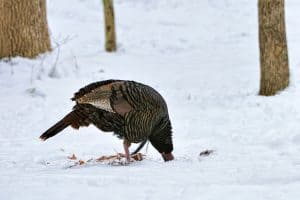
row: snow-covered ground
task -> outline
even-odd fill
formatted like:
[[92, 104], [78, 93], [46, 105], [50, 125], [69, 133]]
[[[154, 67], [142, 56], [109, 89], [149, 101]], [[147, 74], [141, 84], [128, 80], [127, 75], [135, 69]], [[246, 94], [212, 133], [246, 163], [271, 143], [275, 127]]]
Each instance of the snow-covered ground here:
[[[29, 199], [166, 199], [257, 200], [264, 199], [289, 200], [298, 199], [300, 195], [300, 39], [300, 2], [296, 0], [286, 0], [286, 15], [291, 74], [291, 84], [288, 89], [274, 97], [263, 97], [257, 96], [259, 84], [259, 64], [257, 18], [257, 1], [251, 0], [125, 0], [114, 0], [119, 51], [111, 55], [104, 52], [103, 14], [100, 0], [48, 0], [48, 19], [54, 51], [42, 56], [35, 60], [16, 58], [9, 62], [0, 61], [0, 199], [10, 200]], [[146, 159], [127, 166], [114, 166], [97, 163], [71, 168], [67, 168], [73, 163], [66, 158], [74, 153], [83, 160], [122, 151], [122, 142], [110, 134], [101, 133], [95, 127], [83, 128], [79, 131], [75, 131], [70, 128], [47, 142], [42, 142], [38, 139], [39, 135], [73, 108], [73, 104], [69, 99], [77, 89], [91, 82], [110, 78], [131, 79], [151, 85], [163, 94], [168, 104], [174, 130], [175, 161], [164, 163], [158, 153], [149, 145]], [[207, 149], [216, 150], [210, 157], [199, 157], [199, 153]]]

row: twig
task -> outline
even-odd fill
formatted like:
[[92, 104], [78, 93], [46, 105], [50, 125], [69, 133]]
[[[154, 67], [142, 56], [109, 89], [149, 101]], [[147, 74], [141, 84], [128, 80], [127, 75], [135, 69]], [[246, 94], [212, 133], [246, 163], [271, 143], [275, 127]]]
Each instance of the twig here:
[[41, 61], [41, 62], [39, 66], [40, 66], [39, 70], [40, 69], [37, 75], [37, 79], [41, 80], [41, 76], [44, 71], [44, 66], [43, 65], [46, 58], [46, 57], [45, 53], [43, 56], [42, 54]]
[[[67, 35], [62, 41], [56, 41], [54, 38], [55, 47], [53, 47], [53, 50], [57, 49], [57, 53], [55, 61], [49, 73], [49, 77], [54, 78], [58, 78], [59, 76], [59, 74], [57, 72], [57, 65], [59, 60], [60, 54], [60, 50], [62, 46], [66, 44], [70, 41], [74, 39], [74, 38], [78, 36], [69, 37], [71, 36]], [[76, 62], [77, 64], [77, 61]]]
[[76, 55], [72, 52], [74, 51], [71, 51], [71, 53], [73, 60], [75, 64], [75, 72], [78, 72], [80, 67], [79, 66], [78, 64]]
[[52, 67], [50, 72], [49, 73], [49, 77], [54, 78], [58, 78], [58, 73], [57, 75], [56, 67], [59, 59], [60, 51], [60, 46], [61, 45], [57, 44], [58, 45], [57, 48], [58, 46], [57, 50], [57, 54], [56, 59]]
[[66, 44], [71, 41], [77, 37], [77, 35], [72, 36], [72, 37], [69, 35], [67, 35], [63, 40], [59, 41], [55, 39], [53, 39], [53, 40], [56, 45], [57, 46], [53, 47], [53, 51], [54, 50], [60, 47], [61, 46], [65, 45]]

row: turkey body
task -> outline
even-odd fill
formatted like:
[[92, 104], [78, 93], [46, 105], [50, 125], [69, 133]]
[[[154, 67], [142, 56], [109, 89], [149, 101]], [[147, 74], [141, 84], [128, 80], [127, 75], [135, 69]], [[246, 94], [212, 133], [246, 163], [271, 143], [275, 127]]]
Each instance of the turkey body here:
[[116, 80], [105, 80], [87, 85], [74, 94], [73, 100], [76, 104], [71, 112], [40, 136], [43, 141], [55, 135], [68, 126], [78, 129], [83, 126], [88, 126], [92, 124], [104, 132], [113, 132], [119, 138], [124, 140], [124, 149], [127, 160], [129, 160], [129, 147], [131, 143], [141, 143], [140, 147], [134, 152], [136, 153], [148, 140], [162, 156], [165, 161], [173, 160], [173, 154], [172, 129], [167, 107], [166, 103], [162, 96], [155, 90], [149, 86], [134, 81]]

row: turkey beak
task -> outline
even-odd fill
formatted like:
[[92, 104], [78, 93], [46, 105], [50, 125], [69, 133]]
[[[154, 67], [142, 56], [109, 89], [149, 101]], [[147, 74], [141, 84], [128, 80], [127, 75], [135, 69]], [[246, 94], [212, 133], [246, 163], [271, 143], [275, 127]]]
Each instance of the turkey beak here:
[[161, 154], [165, 162], [169, 161], [174, 160], [174, 157], [172, 153], [169, 153], [165, 154], [167, 153], [163, 153]]

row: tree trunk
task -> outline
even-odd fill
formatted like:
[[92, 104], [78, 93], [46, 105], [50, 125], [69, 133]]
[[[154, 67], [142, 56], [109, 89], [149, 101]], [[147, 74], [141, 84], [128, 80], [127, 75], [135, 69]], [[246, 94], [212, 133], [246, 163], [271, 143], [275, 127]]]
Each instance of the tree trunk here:
[[113, 1], [111, 0], [103, 0], [104, 9], [105, 27], [105, 45], [106, 51], [111, 52], [116, 51], [116, 36], [115, 31], [114, 16]]
[[261, 81], [260, 79], [260, 90], [259, 94], [267, 96], [273, 95], [277, 92], [286, 88], [289, 84], [289, 77], [288, 54], [286, 36], [285, 26], [284, 7], [284, 0], [259, 0], [259, 33], [260, 55]]
[[34, 58], [39, 54], [51, 50], [50, 38], [49, 37], [47, 20], [46, 11], [46, 0], [0, 0], [0, 58], [7, 57], [21, 56], [25, 57]]

